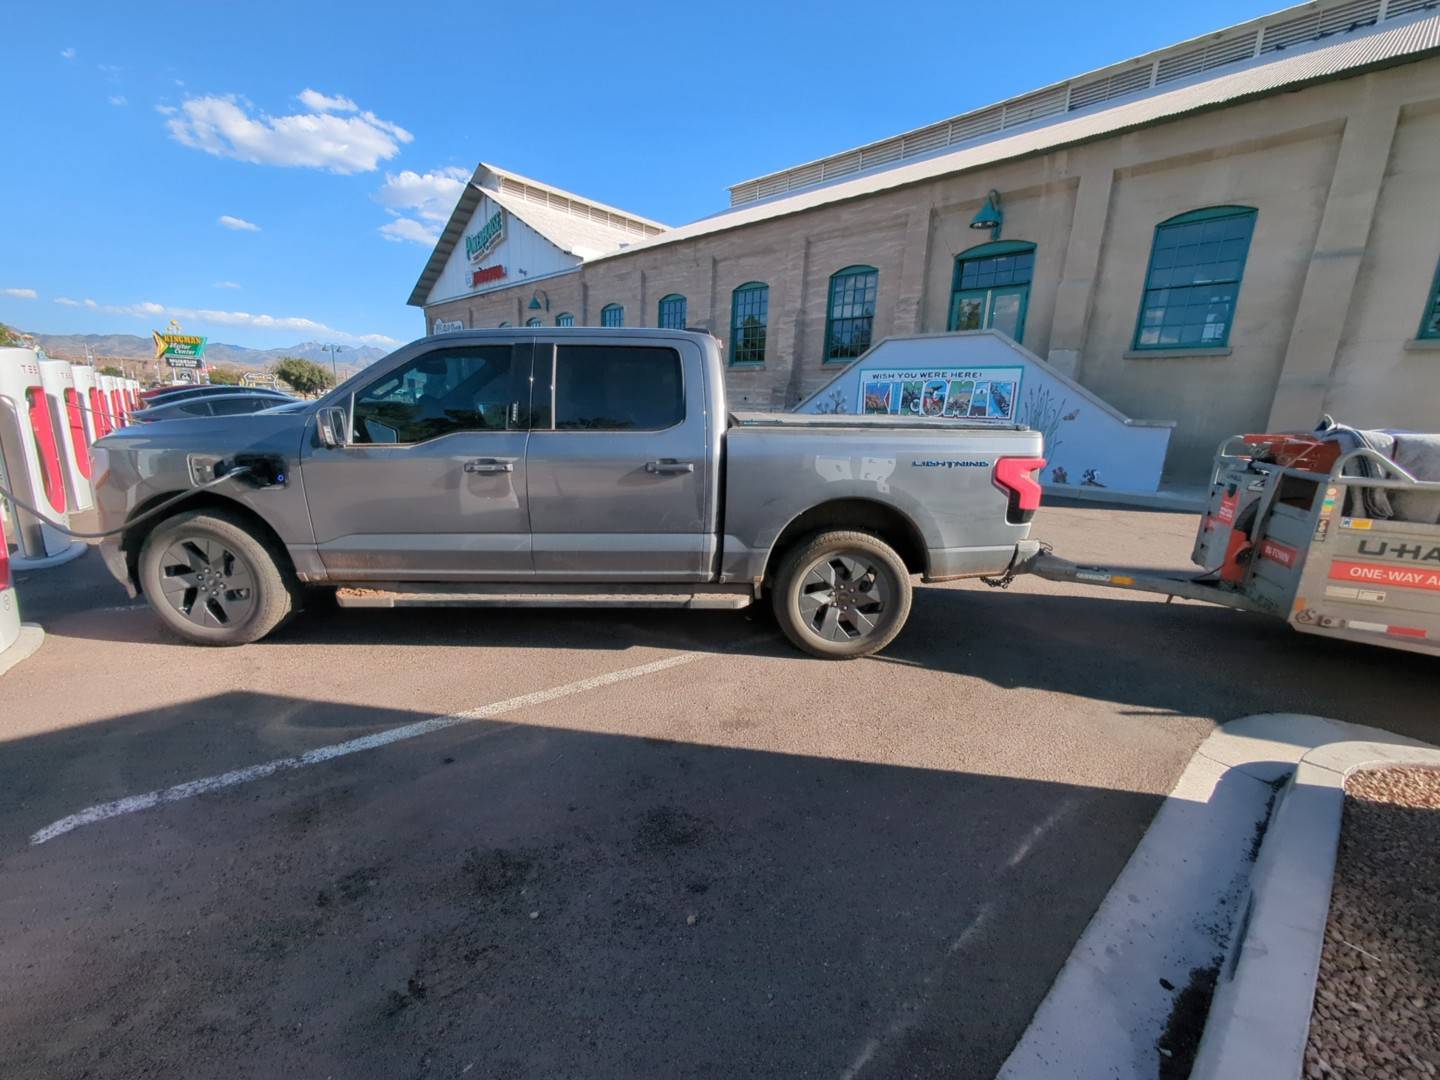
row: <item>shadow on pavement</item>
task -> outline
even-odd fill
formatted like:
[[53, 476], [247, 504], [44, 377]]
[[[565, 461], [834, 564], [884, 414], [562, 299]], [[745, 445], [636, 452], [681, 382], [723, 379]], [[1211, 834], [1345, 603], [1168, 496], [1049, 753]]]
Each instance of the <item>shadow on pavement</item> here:
[[0, 980], [17, 991], [0, 996], [0, 1041], [12, 1075], [398, 1077], [581, 1078], [841, 1076], [863, 1058], [866, 1077], [991, 1076], [1005, 1057], [1159, 804], [1158, 797], [1122, 791], [483, 721], [90, 826], [30, 848], [28, 833], [84, 806], [423, 718], [418, 715], [236, 693], [7, 744], [0, 777], [13, 782], [0, 812], [4, 890], [0, 892]]

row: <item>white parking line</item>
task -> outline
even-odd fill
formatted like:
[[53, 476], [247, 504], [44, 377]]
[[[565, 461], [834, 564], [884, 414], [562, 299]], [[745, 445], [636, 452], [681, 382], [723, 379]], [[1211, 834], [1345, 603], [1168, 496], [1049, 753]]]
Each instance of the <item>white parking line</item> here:
[[492, 718], [510, 712], [679, 666], [700, 658], [700, 653], [683, 653], [665, 659], [623, 669], [468, 710], [425, 720], [268, 762], [93, 806], [54, 822], [30, 836], [30, 845], [39, 845], [78, 828], [112, 818], [264, 778], [279, 772], [300, 768], [417, 737], [476, 720]]

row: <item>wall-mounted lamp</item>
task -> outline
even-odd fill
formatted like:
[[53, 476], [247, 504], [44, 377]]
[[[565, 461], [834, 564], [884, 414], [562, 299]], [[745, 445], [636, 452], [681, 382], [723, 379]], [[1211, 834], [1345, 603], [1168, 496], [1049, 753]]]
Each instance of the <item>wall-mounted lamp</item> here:
[[1001, 197], [997, 190], [991, 189], [987, 194], [983, 204], [973, 217], [969, 227], [978, 230], [990, 230], [992, 240], [999, 238], [1003, 222], [1003, 213]]

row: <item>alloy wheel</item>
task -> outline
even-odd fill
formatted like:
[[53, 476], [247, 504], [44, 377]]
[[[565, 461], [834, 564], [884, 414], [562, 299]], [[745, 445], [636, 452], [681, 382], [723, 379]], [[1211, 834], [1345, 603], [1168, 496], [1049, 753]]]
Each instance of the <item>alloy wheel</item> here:
[[256, 602], [255, 580], [251, 567], [244, 559], [219, 541], [204, 537], [190, 537], [173, 542], [165, 551], [160, 566], [162, 590], [167, 602], [186, 619], [199, 626], [209, 628], [225, 628], [243, 623], [253, 612]]
[[893, 601], [887, 570], [862, 552], [831, 552], [812, 563], [802, 575], [798, 603], [801, 620], [808, 630], [822, 638], [834, 642], [849, 642], [871, 636], [883, 626]]

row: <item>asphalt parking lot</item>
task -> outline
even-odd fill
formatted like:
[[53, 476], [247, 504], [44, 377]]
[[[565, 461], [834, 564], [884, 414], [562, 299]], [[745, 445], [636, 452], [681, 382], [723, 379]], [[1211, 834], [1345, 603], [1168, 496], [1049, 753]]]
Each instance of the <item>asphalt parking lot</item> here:
[[[918, 589], [910, 626], [881, 657], [836, 665], [795, 654], [765, 617], [734, 613], [312, 610], [266, 642], [227, 651], [177, 645], [105, 575], [93, 551], [77, 564], [19, 580], [25, 615], [48, 629], [46, 645], [0, 681], [0, 1074], [20, 1076], [671, 1077], [989, 1077], [998, 1069], [1175, 778], [1213, 724], [1258, 711], [1312, 712], [1436, 740], [1433, 664], [1419, 656], [1308, 639], [1275, 622], [1212, 607], [1021, 579], [1004, 593], [973, 582]], [[1047, 507], [1035, 531], [1069, 558], [1185, 566], [1194, 524], [1188, 515]], [[111, 803], [190, 783], [163, 801]]]

